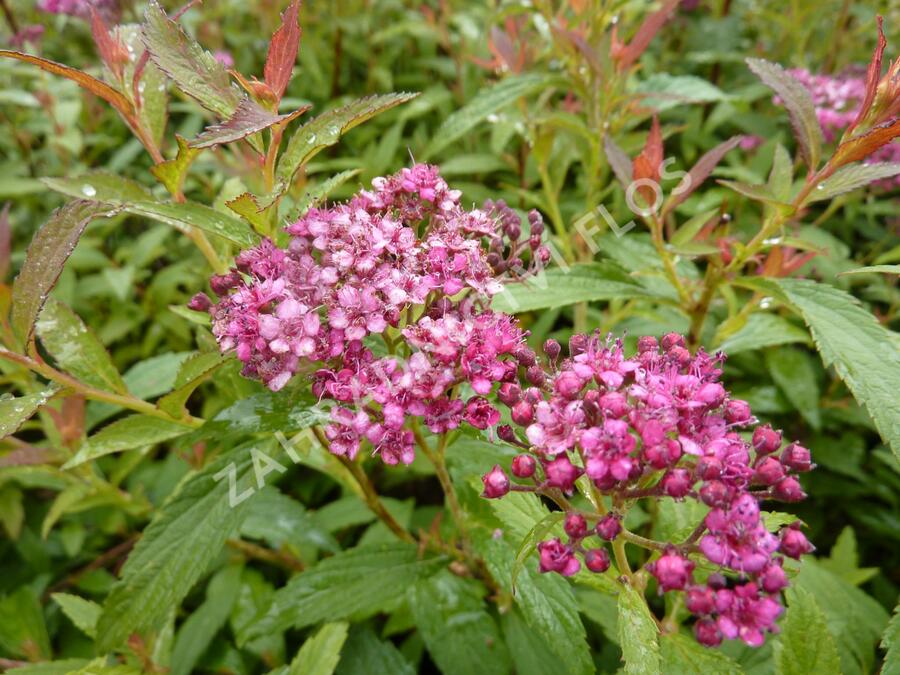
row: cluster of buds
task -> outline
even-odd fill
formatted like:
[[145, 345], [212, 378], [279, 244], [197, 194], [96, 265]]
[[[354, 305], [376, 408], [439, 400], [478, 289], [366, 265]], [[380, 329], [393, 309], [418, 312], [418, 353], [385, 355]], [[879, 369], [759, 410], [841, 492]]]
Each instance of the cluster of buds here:
[[[722, 355], [691, 354], [679, 334], [639, 338], [637, 355], [626, 359], [621, 343], [598, 335], [575, 335], [570, 341], [568, 358], [560, 359], [561, 345], [551, 340], [544, 347], [549, 367], [533, 366], [526, 370], [527, 389], [514, 384], [501, 384], [498, 394], [518, 428], [501, 425], [497, 436], [522, 450], [511, 463], [512, 480], [499, 465], [483, 476], [485, 498], [501, 498], [512, 490], [534, 492], [552, 499], [566, 511], [564, 526], [567, 541], [557, 538], [539, 544], [540, 570], [570, 576], [584, 567], [594, 572], [605, 572], [611, 561], [604, 544], [621, 537], [662, 553], [644, 566], [656, 580], [660, 592], [688, 592], [688, 609], [697, 616], [696, 631], [699, 641], [709, 646], [738, 636], [750, 645], [760, 645], [782, 610], [778, 595], [787, 583], [780, 554], [795, 558], [813, 549], [796, 523], [776, 534], [766, 529], [760, 509], [761, 500], [799, 501], [806, 497], [796, 476], [813, 468], [809, 450], [794, 442], [782, 447], [782, 434], [768, 426], [757, 426], [747, 402], [732, 398], [720, 382]], [[622, 514], [638, 499], [693, 499], [709, 509], [691, 536], [683, 542], [656, 542], [632, 535], [622, 528]], [[582, 475], [587, 479], [581, 486], [601, 506], [607, 497], [614, 510], [601, 513], [576, 507], [570, 500]], [[694, 581], [695, 563], [691, 556], [701, 557], [733, 579], [730, 588], [725, 574], [714, 574], [703, 586]]]
[[[480, 430], [496, 425], [500, 412], [484, 398], [496, 383], [516, 382], [519, 370], [535, 364], [535, 353], [525, 345], [526, 334], [512, 317], [489, 310], [490, 297], [501, 290], [500, 268], [522, 279], [550, 257], [540, 240], [543, 224], [537, 211], [529, 214], [529, 234], [523, 246], [522, 219], [503, 203], [490, 203], [483, 209], [465, 209], [459, 204], [460, 192], [449, 188], [434, 166], [418, 164], [393, 176], [373, 180], [373, 190], [363, 190], [347, 203], [312, 209], [286, 228], [292, 239], [285, 249], [268, 240], [236, 257], [236, 268], [209, 281], [217, 302], [201, 293], [191, 301], [191, 308], [210, 312], [213, 332], [223, 351], [234, 351], [244, 365], [243, 373], [278, 391], [299, 371], [309, 375], [315, 396], [336, 402], [326, 433], [334, 453], [354, 458], [365, 441], [387, 464], [410, 463], [414, 457], [414, 417], [435, 433], [446, 433], [464, 421]], [[388, 355], [377, 358], [371, 348], [378, 335]], [[476, 395], [462, 400], [458, 385], [468, 383]]]

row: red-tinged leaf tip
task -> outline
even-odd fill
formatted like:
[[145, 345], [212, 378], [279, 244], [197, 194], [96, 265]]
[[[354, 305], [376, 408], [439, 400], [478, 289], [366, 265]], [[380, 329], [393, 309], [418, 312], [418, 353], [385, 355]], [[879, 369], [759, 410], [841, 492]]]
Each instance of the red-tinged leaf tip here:
[[848, 134], [852, 132], [867, 115], [874, 101], [882, 67], [883, 54], [887, 44], [883, 29], [883, 19], [880, 15], [876, 17], [878, 33], [878, 41], [867, 71], [865, 96], [863, 100], [862, 104], [856, 117], [847, 130]]
[[862, 134], [844, 142], [838, 147], [830, 163], [836, 168], [864, 159], [886, 144], [900, 137], [900, 117], [893, 120], [879, 124]]
[[299, 19], [300, 0], [293, 0], [282, 15], [282, 23], [272, 36], [264, 69], [264, 78], [266, 83], [276, 95], [276, 100], [280, 101], [291, 78], [292, 70], [298, 53], [301, 34]]
[[124, 66], [129, 60], [128, 54], [117, 37], [114, 37], [104, 20], [97, 10], [92, 6], [91, 11], [91, 31], [101, 58], [105, 65], [115, 74], [117, 78], [121, 78]]
[[630, 42], [625, 46], [618, 45], [618, 49], [613, 49], [613, 57], [618, 59], [619, 70], [625, 70], [633, 64], [641, 56], [660, 29], [674, 14], [681, 0], [667, 0], [663, 7], [648, 16], [641, 25]]
[[[661, 166], [663, 162], [663, 146], [661, 132], [658, 117], [654, 115], [649, 135], [643, 149], [633, 163], [633, 181], [650, 181], [654, 183], [659, 183]], [[653, 204], [656, 199], [655, 189], [647, 185], [638, 187], [638, 192], [648, 204]]]

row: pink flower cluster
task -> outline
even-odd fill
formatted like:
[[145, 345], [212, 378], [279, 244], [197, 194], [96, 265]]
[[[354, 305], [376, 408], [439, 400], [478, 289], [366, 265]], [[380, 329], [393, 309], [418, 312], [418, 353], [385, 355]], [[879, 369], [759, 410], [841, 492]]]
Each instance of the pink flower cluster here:
[[[514, 459], [510, 472], [525, 483], [515, 486], [499, 465], [483, 476], [485, 497], [500, 498], [513, 489], [538, 492], [564, 505], [567, 543], [558, 538], [539, 544], [540, 570], [569, 576], [581, 570], [581, 558], [588, 569], [599, 573], [610, 567], [609, 555], [602, 546], [585, 547], [585, 539], [597, 536], [601, 542], [629, 536], [620, 523], [624, 506], [640, 498], [694, 499], [710, 509], [693, 534], [682, 542], [652, 542], [663, 554], [644, 567], [656, 579], [661, 592], [688, 591], [688, 609], [697, 616], [696, 630], [699, 641], [710, 646], [738, 636], [750, 645], [761, 645], [764, 632], [777, 630], [774, 621], [782, 611], [778, 594], [787, 584], [778, 553], [795, 558], [813, 549], [796, 524], [773, 534], [764, 526], [759, 503], [766, 498], [795, 502], [805, 497], [795, 474], [813, 469], [808, 449], [792, 442], [781, 451], [782, 435], [767, 426], [758, 426], [748, 438], [746, 430], [756, 422], [747, 403], [731, 397], [719, 381], [722, 357], [699, 352], [692, 356], [680, 334], [667, 334], [660, 342], [652, 337], [639, 338], [637, 355], [626, 358], [620, 341], [576, 334], [569, 343], [569, 357], [560, 361], [560, 345], [549, 340], [544, 349], [551, 365], [547, 371], [535, 365], [527, 370], [528, 388], [503, 384], [498, 393], [520, 431], [506, 425], [497, 430], [501, 439], [526, 450]], [[586, 476], [593, 492], [610, 497], [614, 509], [606, 514], [580, 510], [568, 501], [580, 476]], [[712, 576], [702, 585], [695, 582], [692, 555], [699, 555], [734, 578], [730, 589], [721, 573]]]
[[39, 10], [54, 14], [63, 14], [89, 20], [92, 11], [97, 11], [105, 20], [113, 22], [117, 21], [121, 14], [121, 10], [118, 0], [39, 0], [37, 6]]
[[[833, 76], [812, 73], [803, 69], [795, 69], [788, 72], [809, 91], [816, 109], [816, 114], [827, 141], [832, 142], [839, 139], [846, 128], [850, 126], [856, 118], [865, 97], [866, 90], [865, 71], [857, 72], [851, 71], [843, 75]], [[900, 142], [891, 142], [881, 147], [865, 160], [866, 163], [900, 161]], [[879, 181], [875, 184], [883, 188], [889, 188], [900, 184], [900, 176]]]
[[[333, 452], [353, 458], [366, 440], [387, 464], [410, 463], [414, 456], [413, 432], [406, 426], [407, 416], [420, 417], [435, 434], [455, 428], [464, 420], [481, 430], [496, 424], [500, 413], [483, 398], [495, 383], [516, 380], [518, 365], [533, 365], [536, 356], [523, 344], [526, 336], [513, 318], [486, 309], [491, 296], [503, 288], [497, 274], [523, 277], [547, 261], [550, 252], [540, 243], [543, 224], [535, 211], [529, 216], [530, 236], [522, 240], [521, 219], [503, 203], [489, 203], [482, 209], [463, 209], [459, 191], [450, 189], [435, 167], [419, 164], [390, 177], [373, 180], [373, 191], [363, 190], [347, 203], [312, 209], [286, 230], [292, 236], [286, 250], [268, 240], [236, 257], [235, 270], [211, 279], [210, 286], [219, 299], [215, 304], [203, 293], [192, 299], [192, 308], [210, 311], [213, 333], [224, 351], [233, 350], [244, 365], [243, 374], [263, 381], [273, 391], [281, 389], [300, 369], [312, 376], [315, 395], [338, 402], [326, 431]], [[476, 395], [463, 402], [456, 386], [468, 382]], [[391, 353], [377, 359], [372, 348], [376, 343]]]

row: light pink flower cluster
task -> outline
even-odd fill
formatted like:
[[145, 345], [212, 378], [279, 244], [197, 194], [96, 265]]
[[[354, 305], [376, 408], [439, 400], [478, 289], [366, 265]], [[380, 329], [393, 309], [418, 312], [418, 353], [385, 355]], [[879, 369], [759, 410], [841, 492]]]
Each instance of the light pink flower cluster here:
[[[541, 244], [542, 223], [536, 211], [529, 216], [530, 236], [522, 241], [521, 219], [502, 202], [467, 211], [459, 204], [460, 192], [449, 188], [435, 167], [420, 164], [387, 178], [375, 179], [372, 191], [362, 191], [347, 203], [309, 210], [301, 219], [287, 227], [291, 242], [285, 250], [267, 240], [237, 256], [235, 270], [211, 279], [210, 286], [219, 299], [214, 305], [203, 293], [192, 299], [191, 307], [210, 311], [213, 331], [223, 351], [233, 350], [244, 365], [243, 374], [263, 381], [271, 390], [279, 390], [302, 368], [313, 377], [314, 394], [339, 402], [326, 429], [333, 452], [353, 458], [366, 440], [389, 465], [413, 460], [413, 434], [406, 424], [408, 416], [420, 417], [435, 434], [455, 428], [464, 420], [482, 430], [497, 423], [499, 413], [483, 398], [495, 383], [516, 380], [518, 364], [533, 365], [535, 356], [524, 344], [526, 335], [512, 318], [486, 309], [491, 296], [503, 288], [497, 274], [525, 277], [547, 261], [550, 253]], [[463, 402], [456, 386], [468, 382], [477, 395]], [[373, 343], [392, 353], [376, 359]]]
[[89, 20], [92, 11], [96, 11], [108, 22], [116, 22], [122, 13], [118, 0], [39, 0], [37, 6], [39, 10], [54, 14], [63, 14]]
[[[795, 502], [805, 497], [795, 474], [812, 469], [809, 450], [792, 442], [776, 457], [782, 444], [781, 433], [759, 425], [748, 438], [747, 429], [756, 422], [746, 401], [731, 398], [720, 382], [722, 355], [710, 356], [701, 350], [692, 357], [680, 335], [668, 334], [659, 343], [655, 337], [640, 338], [637, 355], [627, 358], [619, 341], [577, 334], [570, 341], [568, 358], [560, 360], [560, 344], [550, 341], [544, 346], [550, 362], [549, 371], [534, 365], [527, 370], [528, 389], [503, 384], [498, 393], [520, 431], [504, 425], [497, 432], [502, 439], [526, 450], [512, 461], [512, 475], [526, 482], [515, 486], [499, 465], [483, 477], [486, 497], [499, 498], [514, 489], [547, 495], [566, 505], [565, 528], [567, 543], [558, 538], [539, 544], [540, 570], [569, 576], [581, 570], [581, 560], [590, 571], [603, 572], [611, 563], [603, 546], [586, 547], [585, 540], [596, 536], [601, 543], [624, 535], [620, 515], [624, 506], [640, 498], [696, 499], [710, 509], [692, 535], [681, 542], [652, 544], [662, 555], [644, 566], [656, 579], [661, 592], [688, 591], [688, 609], [697, 616], [697, 638], [707, 646], [738, 637], [751, 645], [760, 645], [782, 610], [778, 596], [787, 583], [777, 552], [796, 558], [812, 549], [796, 524], [774, 535], [764, 525], [759, 504], [764, 498]], [[603, 514], [580, 510], [561, 497], [574, 494], [575, 482], [585, 475], [596, 492], [611, 498], [613, 510]], [[721, 574], [711, 576], [704, 586], [695, 583], [692, 556], [701, 556], [734, 577], [730, 588]]]
[[[826, 141], [833, 142], [839, 139], [843, 133], [856, 119], [865, 98], [866, 90], [865, 71], [855, 72], [851, 71], [843, 75], [833, 76], [811, 73], [804, 69], [795, 69], [788, 72], [809, 91], [814, 103], [818, 120], [822, 128]], [[889, 142], [877, 150], [864, 161], [867, 163], [900, 161], [900, 142]], [[900, 176], [879, 181], [875, 184], [886, 189], [900, 184]]]

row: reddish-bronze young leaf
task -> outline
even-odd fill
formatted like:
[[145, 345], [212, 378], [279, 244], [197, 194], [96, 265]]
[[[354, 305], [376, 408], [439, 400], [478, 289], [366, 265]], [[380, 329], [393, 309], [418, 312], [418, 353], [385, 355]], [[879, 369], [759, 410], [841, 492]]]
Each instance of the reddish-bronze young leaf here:
[[877, 16], [878, 42], [875, 49], [867, 71], [865, 96], [856, 118], [846, 130], [846, 134], [850, 134], [867, 115], [875, 98], [877, 88], [881, 73], [883, 54], [887, 44], [883, 31], [883, 20], [881, 16]]
[[641, 56], [660, 29], [672, 16], [680, 3], [680, 0], [668, 0], [661, 8], [647, 17], [641, 25], [630, 42], [626, 45], [617, 47], [614, 57], [618, 62], [619, 70], [625, 70], [629, 67]]
[[276, 124], [289, 122], [308, 110], [312, 106], [306, 106], [291, 113], [283, 115], [275, 115], [264, 109], [252, 99], [245, 97], [238, 106], [233, 115], [224, 122], [212, 125], [205, 130], [189, 144], [194, 148], [204, 148], [231, 142], [242, 139]]
[[96, 9], [91, 7], [91, 31], [102, 61], [117, 78], [121, 79], [124, 66], [128, 61], [128, 55], [119, 39], [113, 36], [102, 17]]
[[624, 188], [627, 189], [633, 178], [632, 163], [629, 157], [613, 139], [607, 134], [604, 138], [604, 148], [607, 159], [614, 173]]
[[842, 143], [836, 151], [831, 163], [835, 167], [843, 166], [864, 159], [886, 144], [900, 136], [900, 117], [874, 127], [865, 133]]
[[[634, 159], [632, 171], [634, 181], [648, 180], [658, 184], [660, 179], [660, 171], [663, 160], [663, 146], [661, 132], [658, 117], [654, 115], [650, 131], [643, 149], [639, 155]], [[648, 186], [641, 186], [638, 190], [642, 197], [651, 205], [655, 199], [655, 191]]]
[[683, 202], [706, 180], [724, 156], [738, 145], [744, 136], [734, 136], [718, 145], [703, 155], [689, 171], [684, 181], [689, 181], [684, 190], [673, 194], [663, 210], [663, 216]]
[[33, 64], [48, 72], [66, 77], [91, 92], [107, 101], [132, 125], [134, 117], [134, 110], [128, 99], [109, 85], [81, 71], [44, 58], [16, 51], [6, 50], [0, 50], [0, 57], [7, 57]]
[[276, 96], [276, 102], [281, 100], [291, 78], [292, 70], [298, 53], [301, 34], [298, 19], [300, 4], [300, 0], [291, 0], [290, 4], [282, 15], [282, 23], [272, 36], [264, 69], [264, 80]]

